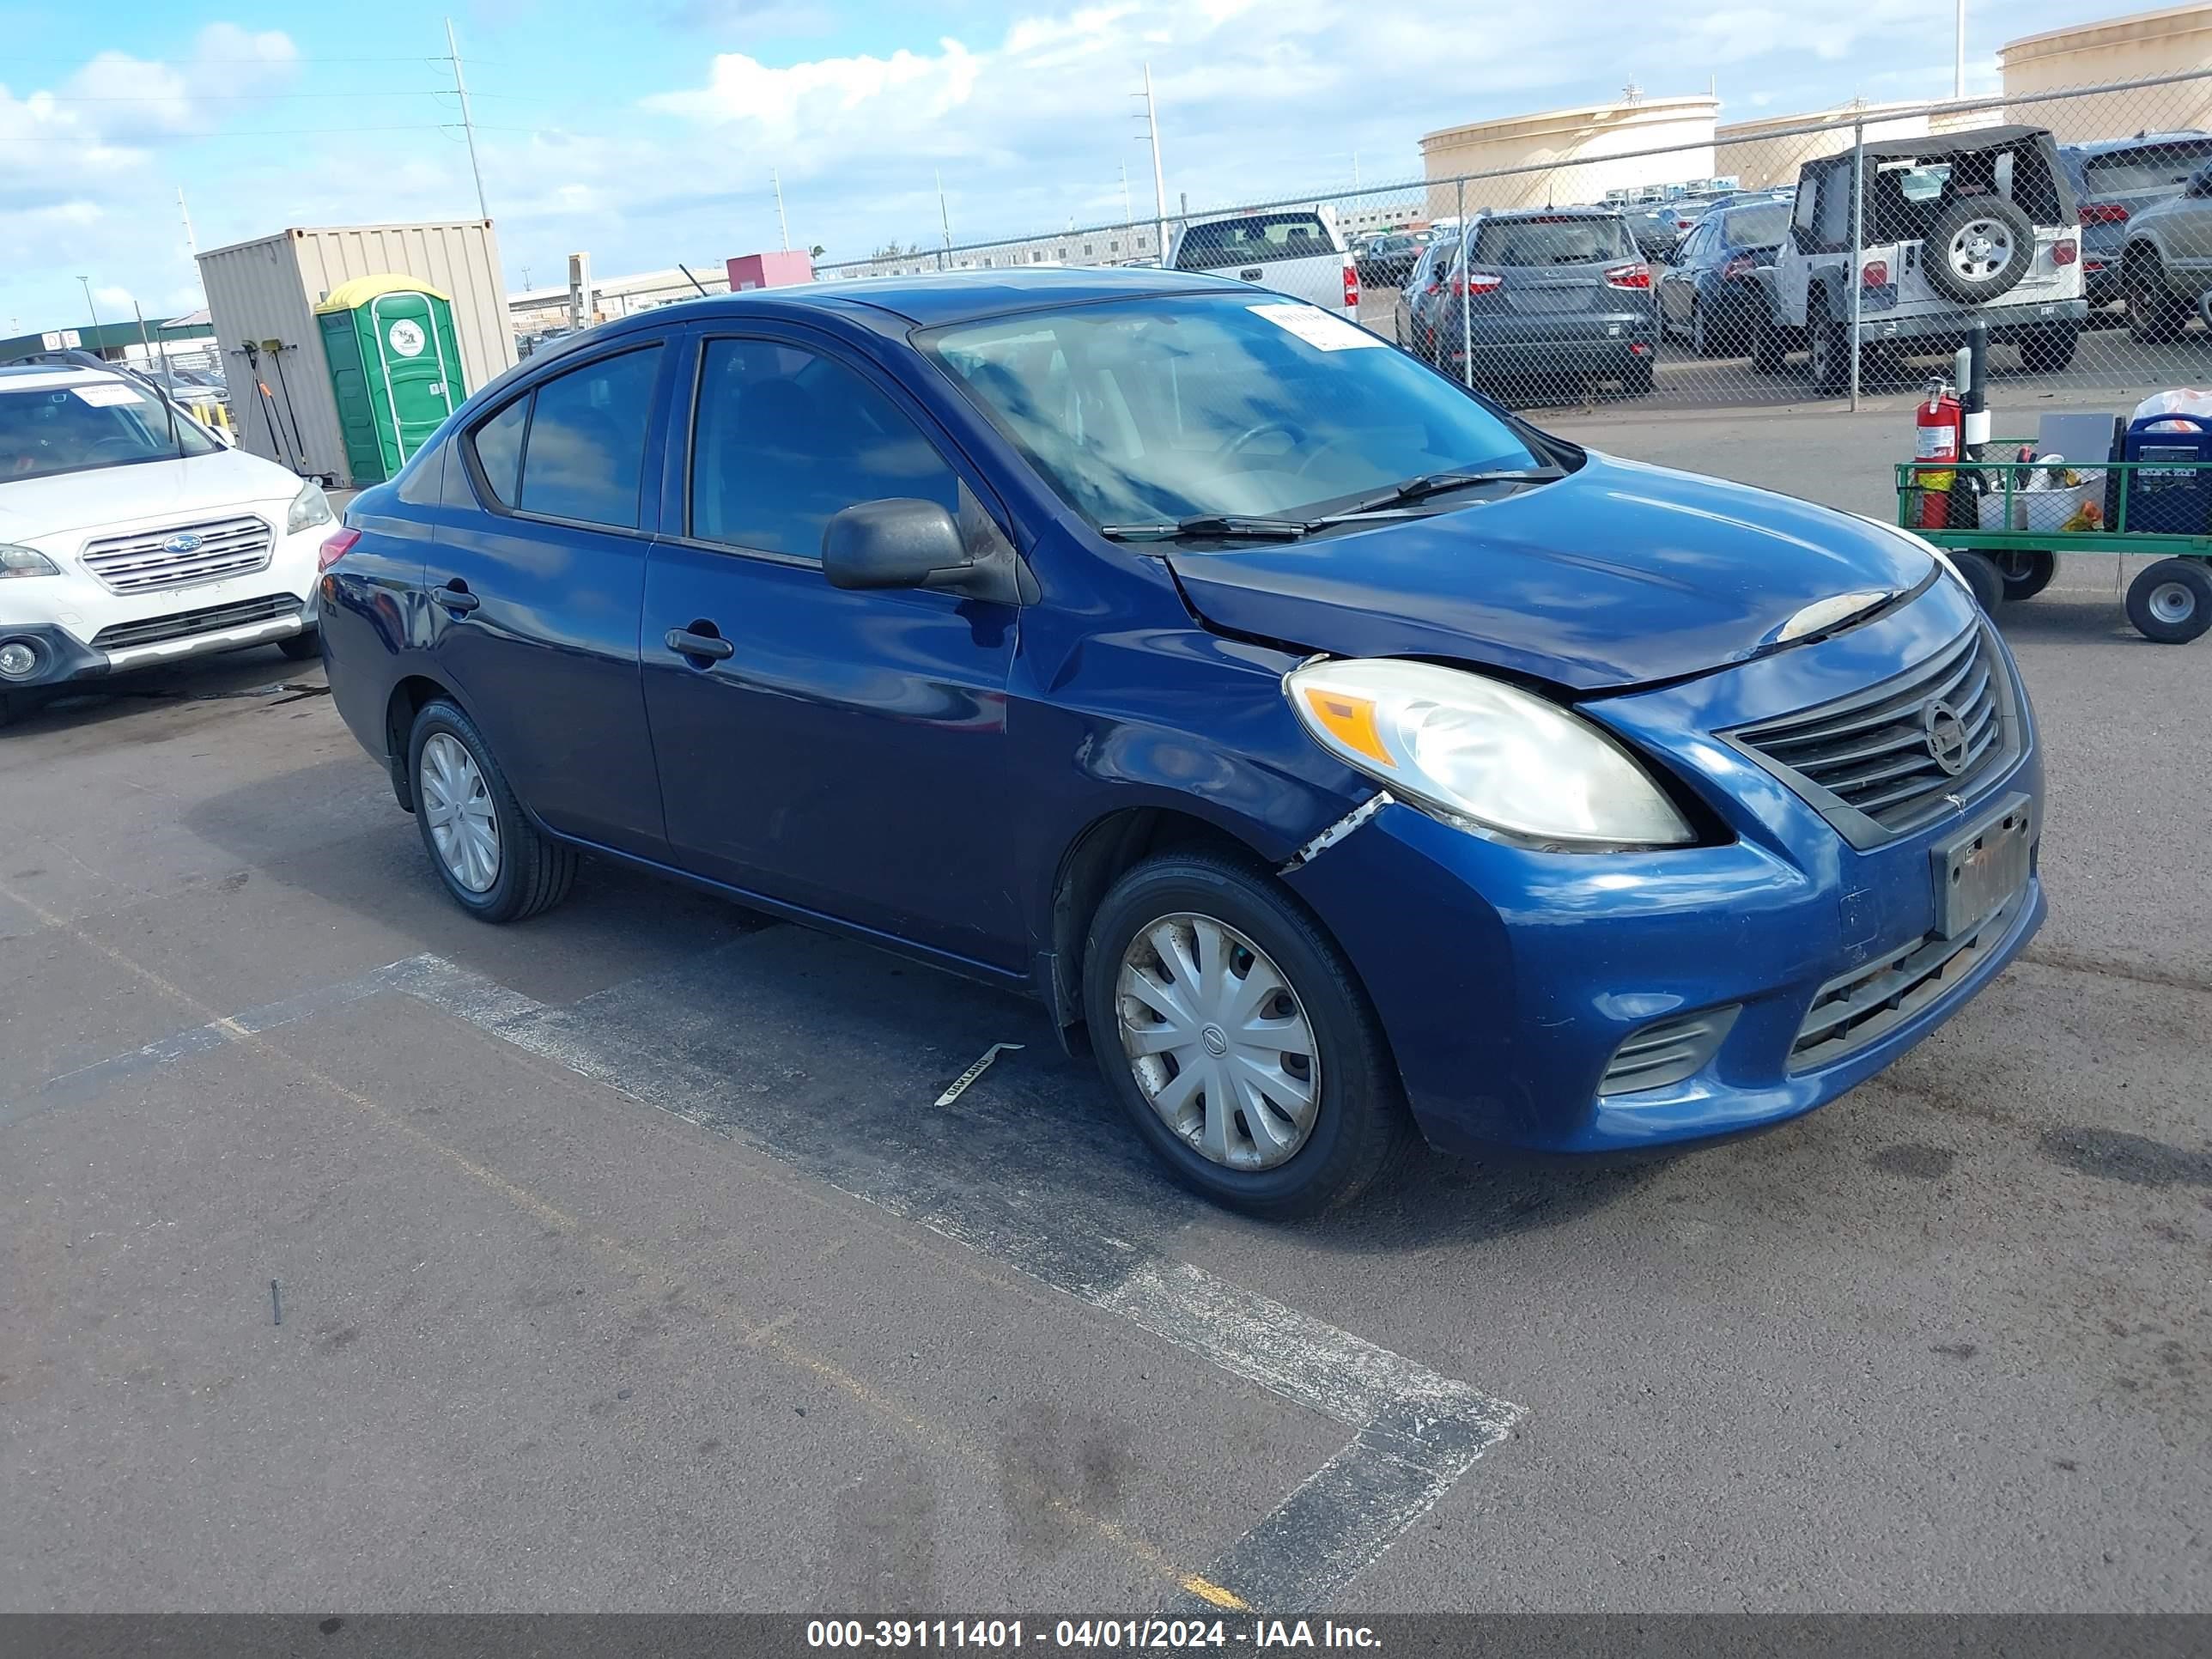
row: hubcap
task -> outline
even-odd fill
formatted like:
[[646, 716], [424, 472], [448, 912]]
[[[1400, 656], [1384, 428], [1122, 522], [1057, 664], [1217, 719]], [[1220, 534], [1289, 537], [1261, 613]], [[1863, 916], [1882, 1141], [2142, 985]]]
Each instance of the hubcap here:
[[1999, 220], [1987, 219], [1972, 221], [1954, 235], [1948, 251], [1951, 266], [1960, 277], [1972, 281], [1987, 280], [2003, 270], [2011, 261], [2014, 247], [2010, 228]]
[[2169, 581], [2161, 583], [2153, 589], [2148, 599], [2148, 609], [2156, 619], [2169, 625], [2187, 621], [2197, 607], [2194, 594], [2183, 583]]
[[1236, 1170], [1262, 1170], [1282, 1164], [1304, 1146], [1315, 1123], [1321, 1083], [1316, 1046], [1304, 1009], [1276, 963], [1240, 932], [1212, 919], [1183, 912], [1163, 917], [1139, 932], [1125, 951], [1117, 983], [1117, 1013], [1121, 1043], [1139, 1089], [1152, 1109], [1177, 1136], [1211, 1162]]
[[453, 736], [442, 732], [433, 734], [423, 745], [421, 764], [422, 811], [441, 860], [453, 878], [468, 891], [482, 893], [495, 883], [501, 868], [501, 848], [497, 822], [481, 769], [465, 746]]

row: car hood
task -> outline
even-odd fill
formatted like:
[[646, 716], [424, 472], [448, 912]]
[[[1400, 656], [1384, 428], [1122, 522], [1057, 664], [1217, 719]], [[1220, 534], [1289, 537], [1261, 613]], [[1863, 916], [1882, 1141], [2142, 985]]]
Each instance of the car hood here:
[[289, 503], [303, 482], [280, 466], [245, 452], [227, 447], [208, 454], [80, 471], [40, 477], [0, 479], [0, 543], [16, 542], [146, 520], [185, 519], [204, 513], [250, 504]]
[[1221, 552], [1171, 551], [1167, 557], [1192, 607], [1212, 627], [1336, 655], [1427, 657], [1491, 666], [1584, 692], [1686, 677], [1742, 660], [1773, 645], [1784, 624], [1807, 605], [1854, 591], [1909, 592], [1929, 574], [1929, 556], [1903, 536], [1875, 523], [1760, 489], [1593, 454], [1568, 478], [1484, 503], [1297, 544], [1237, 545]]

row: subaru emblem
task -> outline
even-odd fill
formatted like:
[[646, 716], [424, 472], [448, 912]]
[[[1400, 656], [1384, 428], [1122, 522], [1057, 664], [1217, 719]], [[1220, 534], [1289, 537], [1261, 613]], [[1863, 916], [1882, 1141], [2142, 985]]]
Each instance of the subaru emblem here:
[[202, 546], [202, 537], [191, 532], [179, 532], [167, 538], [162, 544], [164, 550], [173, 554], [185, 555], [197, 552]]

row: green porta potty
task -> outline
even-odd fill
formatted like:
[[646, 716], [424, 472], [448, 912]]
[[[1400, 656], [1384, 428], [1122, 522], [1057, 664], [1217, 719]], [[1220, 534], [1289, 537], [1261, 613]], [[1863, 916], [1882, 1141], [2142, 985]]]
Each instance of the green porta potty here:
[[467, 394], [449, 295], [408, 276], [384, 273], [343, 282], [316, 309], [354, 483], [365, 485], [388, 479], [416, 451]]

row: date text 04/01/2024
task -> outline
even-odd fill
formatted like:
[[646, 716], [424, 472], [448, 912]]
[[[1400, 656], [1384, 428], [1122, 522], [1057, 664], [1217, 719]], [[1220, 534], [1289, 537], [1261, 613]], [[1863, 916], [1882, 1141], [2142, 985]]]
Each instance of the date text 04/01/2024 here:
[[1318, 1648], [1371, 1650], [1381, 1644], [1370, 1627], [1326, 1620], [1255, 1619], [1246, 1625], [1233, 1625], [1224, 1620], [1059, 1619], [1047, 1633], [1041, 1622], [1025, 1626], [1022, 1620], [810, 1620], [805, 1634], [809, 1648], [1017, 1650], [1027, 1645], [1073, 1650], [1152, 1650], [1243, 1647], [1257, 1651]]

